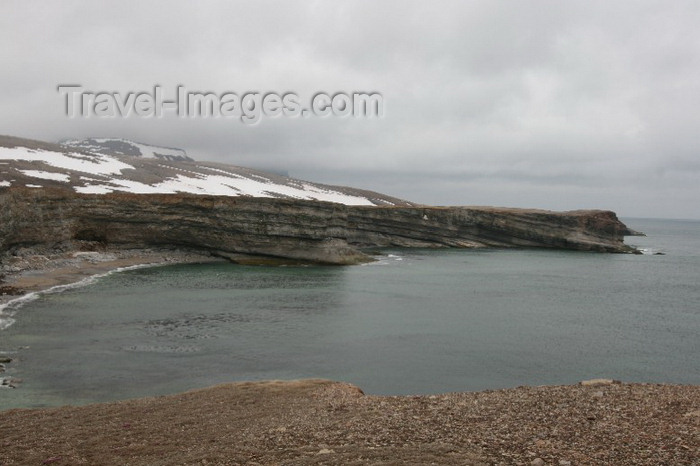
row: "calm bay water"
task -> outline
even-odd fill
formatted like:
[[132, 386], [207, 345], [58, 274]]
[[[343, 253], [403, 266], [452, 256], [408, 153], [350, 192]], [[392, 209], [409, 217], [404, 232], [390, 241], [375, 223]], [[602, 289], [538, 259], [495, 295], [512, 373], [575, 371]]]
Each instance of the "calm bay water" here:
[[0, 351], [12, 351], [16, 359], [5, 374], [24, 379], [19, 389], [0, 389], [0, 409], [21, 406], [36, 406], [92, 402], [177, 392], [229, 381], [321, 377], [351, 382], [374, 394], [418, 394], [502, 388], [522, 385], [567, 384], [590, 378], [604, 377], [632, 381], [700, 384], [700, 221], [626, 220], [630, 227], [647, 232], [648, 238], [628, 238], [627, 242], [666, 255], [620, 255], [534, 250], [391, 250], [377, 263], [352, 267], [257, 267], [222, 264], [186, 265], [134, 270], [106, 276], [90, 286], [44, 296], [17, 311], [15, 324], [0, 332]]

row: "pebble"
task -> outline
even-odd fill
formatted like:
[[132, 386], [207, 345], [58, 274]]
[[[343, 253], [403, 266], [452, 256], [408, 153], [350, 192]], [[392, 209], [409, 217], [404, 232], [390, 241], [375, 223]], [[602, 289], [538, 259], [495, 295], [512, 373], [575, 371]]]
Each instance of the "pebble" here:
[[610, 385], [614, 383], [614, 379], [604, 379], [600, 378], [598, 379], [593, 379], [581, 381], [580, 384], [583, 386], [591, 386], [606, 385]]
[[535, 458], [531, 463], [531, 466], [541, 466], [545, 465], [545, 463], [543, 459], [538, 457], [539, 458]]
[[325, 448], [319, 450], [317, 454], [320, 455], [330, 454], [334, 453], [334, 450]]
[[16, 387], [12, 384], [12, 380], [8, 378], [0, 378], [0, 388], [14, 388]]

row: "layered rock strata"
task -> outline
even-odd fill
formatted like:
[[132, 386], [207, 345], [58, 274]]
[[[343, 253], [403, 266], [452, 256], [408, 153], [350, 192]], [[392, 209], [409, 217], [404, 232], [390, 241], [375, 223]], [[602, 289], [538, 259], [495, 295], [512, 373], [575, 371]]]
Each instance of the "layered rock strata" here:
[[253, 255], [330, 264], [353, 264], [371, 260], [362, 249], [382, 247], [474, 248], [485, 247], [529, 247], [611, 252], [635, 252], [623, 243], [624, 236], [632, 233], [612, 212], [596, 210], [562, 212], [484, 207], [380, 207], [350, 206], [327, 202], [283, 199], [175, 194], [78, 194], [69, 189], [50, 188], [36, 189], [15, 187], [0, 189], [0, 253], [9, 253], [21, 249], [72, 251], [101, 247], [120, 248], [183, 248], [205, 252], [235, 260]]

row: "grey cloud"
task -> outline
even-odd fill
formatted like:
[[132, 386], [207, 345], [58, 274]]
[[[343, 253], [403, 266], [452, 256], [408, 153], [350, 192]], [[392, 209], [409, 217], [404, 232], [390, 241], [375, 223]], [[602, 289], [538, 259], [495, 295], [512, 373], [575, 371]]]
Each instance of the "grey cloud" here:
[[[525, 2], [449, 1], [437, 3], [388, 1], [330, 2], [133, 1], [107, 2], [68, 1], [52, 3], [13, 0], [4, 2], [0, 16], [0, 133], [50, 140], [92, 136], [122, 137], [186, 149], [196, 158], [287, 170], [296, 176], [375, 189], [420, 202], [448, 204], [495, 204], [564, 209], [586, 207], [616, 208], [622, 216], [699, 217], [700, 115], [700, 8], [695, 1], [574, 1], [536, 0]], [[255, 127], [224, 119], [66, 119], [56, 87], [60, 83], [79, 83], [92, 90], [127, 91], [149, 89], [155, 84], [218, 92], [293, 91], [305, 97], [319, 91], [379, 91], [385, 96], [386, 116], [381, 120], [319, 119], [265, 119]]]

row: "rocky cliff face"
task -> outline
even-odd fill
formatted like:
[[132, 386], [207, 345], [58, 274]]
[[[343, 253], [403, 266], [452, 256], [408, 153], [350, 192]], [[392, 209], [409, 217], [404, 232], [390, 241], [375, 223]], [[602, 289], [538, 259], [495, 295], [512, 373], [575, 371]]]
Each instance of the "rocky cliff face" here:
[[624, 235], [631, 233], [612, 211], [555, 212], [481, 207], [379, 207], [351, 206], [317, 201], [182, 194], [78, 194], [68, 189], [0, 188], [0, 253], [9, 253], [20, 248], [68, 251], [99, 247], [126, 248], [184, 248], [202, 251], [236, 260], [245, 255], [265, 256], [332, 264], [351, 264], [371, 260], [361, 248], [396, 246], [403, 247], [534, 247], [611, 252], [633, 252], [623, 243]]

